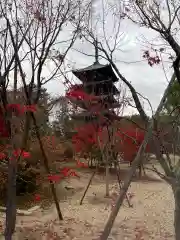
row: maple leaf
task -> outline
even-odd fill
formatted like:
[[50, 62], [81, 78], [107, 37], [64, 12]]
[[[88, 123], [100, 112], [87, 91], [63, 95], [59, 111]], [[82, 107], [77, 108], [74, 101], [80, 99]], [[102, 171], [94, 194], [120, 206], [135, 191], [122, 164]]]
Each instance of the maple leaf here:
[[75, 171], [71, 171], [69, 175], [70, 176], [72, 176], [80, 178], [80, 177]]
[[67, 167], [66, 167], [62, 169], [61, 172], [65, 178], [66, 177], [69, 176], [69, 173], [71, 169]]

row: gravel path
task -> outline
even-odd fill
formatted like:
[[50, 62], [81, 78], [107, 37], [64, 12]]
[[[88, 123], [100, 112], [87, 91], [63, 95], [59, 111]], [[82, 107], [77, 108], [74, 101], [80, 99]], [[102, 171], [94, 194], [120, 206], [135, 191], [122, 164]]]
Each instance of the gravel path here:
[[[71, 180], [71, 185], [74, 189], [75, 193], [73, 198], [69, 198], [65, 201], [61, 202], [62, 211], [65, 218], [63, 222], [59, 224], [56, 218], [57, 215], [54, 206], [49, 210], [41, 212], [37, 212], [35, 216], [27, 217], [18, 217], [17, 232], [15, 239], [19, 240], [24, 239], [32, 240], [36, 239], [49, 240], [56, 240], [61, 239], [68, 240], [72, 239], [83, 240], [93, 240], [97, 239], [105, 224], [113, 206], [113, 196], [115, 198], [117, 191], [117, 185], [112, 180], [111, 189], [111, 199], [104, 198], [105, 188], [103, 177], [96, 176], [92, 185], [89, 190], [82, 206], [79, 205], [79, 201], [82, 195], [83, 191], [78, 191], [75, 189], [83, 187], [84, 184], [88, 182], [89, 174], [82, 174], [81, 180]], [[109, 240], [149, 240], [153, 239], [158, 240], [173, 240], [173, 212], [174, 204], [171, 190], [167, 184], [161, 181], [150, 181], [144, 182], [133, 182], [129, 190], [131, 196], [135, 196], [130, 200], [133, 204], [133, 208], [129, 208], [126, 201], [119, 212], [110, 235]], [[56, 232], [57, 234], [52, 235], [52, 232]]]

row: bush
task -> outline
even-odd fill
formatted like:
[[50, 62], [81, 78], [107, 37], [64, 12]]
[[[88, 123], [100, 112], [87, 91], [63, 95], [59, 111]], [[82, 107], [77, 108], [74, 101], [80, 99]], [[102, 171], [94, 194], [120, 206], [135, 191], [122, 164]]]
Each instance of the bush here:
[[[37, 139], [35, 139], [29, 143], [29, 147], [30, 157], [22, 160], [18, 164], [18, 170], [16, 186], [17, 192], [17, 196], [25, 195], [28, 193], [32, 194], [38, 190], [43, 190], [43, 181], [47, 178], [47, 174], [44, 167], [44, 163], [42, 153]], [[47, 136], [41, 138], [43, 144], [45, 152], [47, 156], [49, 163], [50, 168], [53, 173], [59, 171], [59, 167], [61, 166], [60, 162], [66, 161], [66, 158], [72, 159], [73, 155], [73, 151], [71, 143], [58, 143], [58, 139], [54, 139], [52, 143], [51, 137]], [[1, 183], [0, 188], [0, 197], [3, 203], [6, 197], [7, 179], [7, 171], [0, 170], [0, 179]], [[8, 164], [7, 160], [1, 161], [1, 166], [4, 161], [4, 165], [7, 169], [7, 164]], [[4, 150], [5, 148], [1, 147], [0, 152], [6, 153]], [[41, 179], [41, 181], [37, 184], [37, 179]]]

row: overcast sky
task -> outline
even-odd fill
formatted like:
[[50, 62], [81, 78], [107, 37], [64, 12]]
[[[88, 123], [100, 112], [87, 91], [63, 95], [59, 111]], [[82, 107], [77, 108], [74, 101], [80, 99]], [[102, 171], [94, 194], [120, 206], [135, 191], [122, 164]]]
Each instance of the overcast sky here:
[[[164, 90], [167, 85], [167, 81], [170, 77], [172, 73], [172, 70], [169, 64], [165, 62], [163, 63], [166, 73], [166, 77], [161, 63], [159, 66], [150, 67], [147, 62], [142, 56], [144, 50], [147, 50], [150, 46], [144, 41], [146, 40], [150, 42], [157, 37], [156, 33], [144, 28], [141, 28], [137, 25], [128, 20], [124, 20], [121, 24], [120, 30], [121, 34], [119, 50], [115, 51], [114, 60], [120, 71], [132, 84], [138, 92], [146, 98], [148, 98], [152, 105], [153, 109], [156, 108], [162, 96]], [[80, 51], [89, 54], [89, 55], [94, 54], [94, 50], [89, 43], [78, 40], [67, 56], [66, 63], [72, 68], [77, 68], [86, 67], [94, 62], [94, 58], [85, 56], [77, 51]], [[64, 88], [62, 84], [62, 79], [59, 79], [46, 85], [48, 91], [54, 95], [64, 94]], [[113, 35], [111, 31], [113, 26], [112, 22], [113, 20], [111, 12], [106, 17], [105, 31], [111, 35], [113, 40]], [[144, 106], [146, 111], [148, 115], [151, 115], [151, 111], [148, 103], [144, 99]], [[96, 10], [96, 14], [101, 14], [98, 10], [100, 5], [99, 6], [101, 0], [95, 4]], [[102, 25], [98, 25], [97, 35], [101, 36]], [[131, 107], [126, 109], [125, 113], [134, 113], [134, 111]], [[100, 60], [100, 63], [107, 63], [103, 60]], [[66, 29], [65, 36], [70, 30]], [[64, 46], [59, 46], [62, 48]], [[111, 43], [111, 39], [109, 42]]]

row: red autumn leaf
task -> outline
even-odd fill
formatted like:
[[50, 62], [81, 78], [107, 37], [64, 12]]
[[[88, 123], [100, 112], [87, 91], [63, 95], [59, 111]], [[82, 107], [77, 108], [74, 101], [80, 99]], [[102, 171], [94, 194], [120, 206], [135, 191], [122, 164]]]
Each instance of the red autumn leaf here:
[[87, 124], [83, 126], [76, 129], [77, 133], [72, 138], [72, 140], [74, 147], [77, 152], [79, 152], [83, 151], [89, 147], [95, 145], [93, 144], [97, 144], [97, 132], [99, 128], [98, 127], [93, 125], [94, 124]]
[[22, 150], [18, 149], [13, 151], [13, 155], [16, 157], [19, 157], [21, 153], [21, 151]]
[[[139, 129], [132, 127], [125, 129], [119, 129], [116, 134], [117, 139], [116, 148], [119, 152], [123, 154], [125, 160], [130, 162], [133, 161], [134, 157], [139, 149], [139, 148], [142, 143], [144, 139], [145, 132]], [[87, 124], [83, 126], [76, 129], [78, 133], [73, 136], [72, 140], [74, 147], [77, 152], [83, 152], [88, 151], [89, 147], [96, 145], [100, 146], [98, 142], [103, 143], [105, 137], [104, 133], [106, 132], [100, 128], [93, 126], [93, 124]], [[146, 151], [147, 152], [149, 151], [149, 147], [147, 144]], [[119, 137], [119, 142], [118, 140]]]
[[35, 194], [34, 198], [36, 202], [37, 201], [40, 201], [41, 200], [41, 196], [39, 194]]
[[60, 173], [63, 174], [64, 178], [65, 177], [69, 176], [69, 173], [71, 169], [67, 167], [66, 167], [62, 169]]
[[71, 171], [69, 175], [70, 176], [72, 176], [80, 178], [80, 177], [75, 171]]

